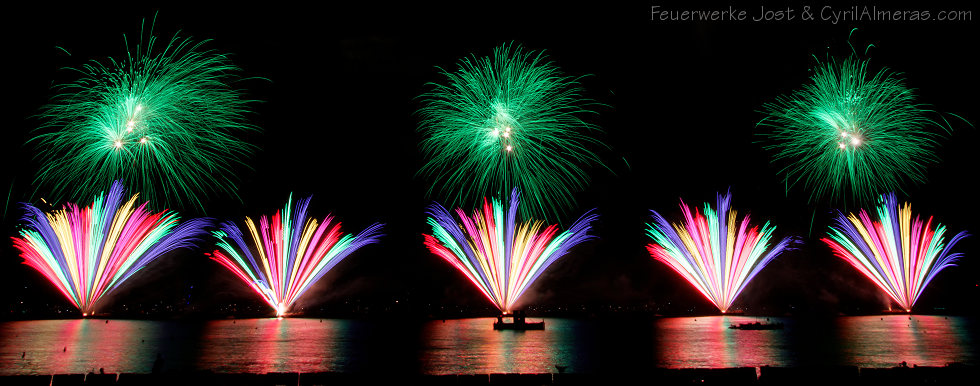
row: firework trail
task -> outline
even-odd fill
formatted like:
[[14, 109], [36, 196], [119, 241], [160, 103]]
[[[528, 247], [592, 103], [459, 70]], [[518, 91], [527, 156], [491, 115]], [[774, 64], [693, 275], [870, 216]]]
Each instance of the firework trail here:
[[203, 47], [207, 40], [197, 43], [177, 35], [161, 46], [151, 29], [144, 42], [142, 33], [139, 43], [123, 57], [105, 62], [92, 61], [74, 70], [78, 80], [56, 86], [58, 92], [39, 114], [43, 122], [33, 139], [41, 165], [35, 182], [50, 188], [55, 197], [73, 199], [89, 194], [117, 179], [124, 180], [155, 204], [184, 205], [201, 208], [207, 196], [218, 193], [237, 197], [234, 167], [244, 165], [244, 159], [253, 153], [254, 147], [245, 139], [259, 129], [246, 121], [250, 103], [233, 85], [240, 80], [240, 70], [226, 55]]
[[940, 123], [928, 117], [934, 112], [918, 102], [914, 90], [906, 86], [903, 75], [883, 69], [875, 73], [868, 68], [868, 61], [854, 54], [841, 61], [831, 59], [816, 65], [810, 83], [788, 95], [780, 96], [773, 102], [765, 104], [762, 109], [766, 117], [758, 124], [771, 129], [762, 134], [765, 149], [772, 152], [772, 162], [779, 166], [788, 190], [800, 183], [810, 194], [810, 202], [827, 197], [836, 202], [847, 202], [847, 194], [855, 202], [867, 202], [883, 192], [900, 190], [904, 183], [925, 183], [927, 166], [938, 162], [935, 152], [938, 138], [949, 130], [946, 121]]
[[291, 197], [282, 211], [277, 211], [272, 217], [262, 216], [257, 227], [252, 218], [246, 217], [245, 222], [251, 239], [248, 243], [241, 229], [232, 222], [225, 222], [219, 225], [219, 229], [211, 233], [218, 239], [217, 247], [221, 249], [214, 251], [210, 257], [232, 272], [258, 294], [281, 316], [318, 280], [337, 264], [350, 254], [363, 246], [377, 242], [381, 235], [382, 224], [373, 224], [356, 236], [341, 233], [341, 223], [329, 215], [321, 221], [307, 217], [307, 210], [311, 197], [298, 200], [294, 211]]
[[518, 45], [504, 45], [494, 49], [493, 57], [462, 59], [456, 72], [443, 71], [447, 81], [441, 84], [431, 84], [432, 90], [420, 96], [424, 105], [419, 112], [421, 119], [419, 130], [424, 138], [420, 147], [428, 160], [418, 173], [433, 178], [429, 194], [439, 193], [448, 197], [450, 206], [465, 205], [487, 196], [500, 196], [515, 188], [523, 192], [527, 204], [520, 210], [525, 217], [550, 218], [574, 205], [573, 193], [587, 186], [589, 178], [585, 168], [602, 164], [589, 147], [602, 144], [590, 135], [599, 129], [582, 120], [582, 116], [595, 113], [589, 109], [596, 104], [585, 97], [577, 78], [566, 76], [542, 53], [526, 52]]
[[792, 247], [797, 241], [791, 237], [784, 238], [770, 249], [770, 240], [775, 227], [766, 222], [760, 230], [758, 226], [751, 226], [748, 214], [738, 224], [736, 211], [730, 208], [731, 194], [723, 195], [717, 194], [717, 213], [708, 203], [704, 204], [703, 213], [689, 207], [681, 200], [680, 206], [683, 216], [683, 223], [672, 224], [657, 212], [653, 211], [654, 222], [648, 225], [647, 233], [654, 241], [646, 247], [655, 260], [663, 262], [683, 277], [723, 312], [727, 311], [744, 288], [763, 268], [777, 256]]
[[47, 213], [29, 204], [24, 204], [27, 213], [23, 219], [25, 226], [20, 232], [20, 237], [13, 237], [14, 245], [20, 252], [25, 264], [40, 272], [86, 316], [92, 314], [104, 296], [118, 287], [134, 274], [162, 255], [179, 248], [189, 248], [205, 234], [204, 228], [210, 225], [210, 219], [193, 219], [181, 224], [176, 213], [168, 211], [154, 213], [147, 210], [147, 203], [137, 204], [138, 194], [123, 202], [124, 188], [120, 182], [113, 182], [108, 194], [98, 194], [91, 206], [81, 208], [73, 204], [66, 204], [62, 209]]
[[479, 288], [481, 292], [503, 312], [510, 312], [526, 289], [555, 261], [581, 242], [594, 238], [588, 234], [591, 224], [598, 216], [589, 212], [582, 216], [566, 231], [559, 233], [556, 225], [550, 225], [542, 230], [543, 221], [517, 222], [519, 195], [515, 188], [506, 209], [496, 198], [491, 203], [484, 199], [482, 211], [476, 211], [468, 217], [463, 209], [455, 209], [461, 222], [457, 224], [450, 212], [442, 206], [436, 203], [430, 206], [428, 224], [432, 226], [432, 235], [423, 235], [425, 244], [431, 252], [443, 258], [459, 270]]
[[944, 236], [946, 229], [942, 224], [936, 223], [934, 228], [932, 216], [924, 222], [918, 215], [913, 219], [910, 203], [899, 206], [895, 193], [880, 196], [876, 221], [863, 209], [856, 214], [845, 215], [839, 212], [835, 222], [837, 226], [831, 226], [828, 238], [820, 239], [830, 246], [836, 256], [842, 258], [871, 280], [905, 310], [910, 312], [914, 304], [928, 284], [942, 269], [953, 265], [962, 254], [950, 252], [953, 246], [968, 234], [964, 231], [957, 234], [946, 244]]

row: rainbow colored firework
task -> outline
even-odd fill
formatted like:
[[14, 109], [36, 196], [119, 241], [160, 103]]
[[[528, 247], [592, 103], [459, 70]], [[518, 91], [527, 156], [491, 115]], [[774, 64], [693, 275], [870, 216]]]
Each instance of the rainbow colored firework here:
[[918, 215], [913, 219], [910, 203], [899, 206], [894, 192], [880, 196], [877, 211], [877, 222], [863, 209], [857, 214], [845, 215], [839, 212], [836, 221], [837, 226], [831, 226], [828, 238], [821, 239], [830, 246], [835, 255], [845, 260], [870, 279], [906, 311], [910, 312], [914, 304], [930, 281], [943, 269], [953, 265], [961, 253], [950, 253], [951, 247], [968, 235], [965, 231], [956, 234], [947, 245], [944, 238], [946, 227], [937, 223], [933, 229], [933, 218], [929, 217], [924, 223]]
[[217, 247], [221, 249], [213, 252], [210, 257], [228, 269], [248, 285], [276, 310], [277, 316], [283, 316], [296, 300], [300, 297], [318, 280], [337, 264], [350, 254], [363, 246], [377, 242], [381, 235], [382, 223], [373, 224], [356, 236], [341, 233], [341, 222], [335, 222], [333, 216], [329, 215], [321, 221], [306, 218], [310, 197], [297, 201], [295, 211], [292, 210], [292, 195], [284, 209], [275, 213], [272, 217], [262, 216], [257, 227], [253, 220], [247, 216], [245, 222], [251, 236], [251, 244], [246, 243], [243, 233], [233, 222], [224, 222], [212, 233], [218, 240]]
[[147, 203], [137, 204], [138, 194], [123, 202], [124, 189], [122, 183], [115, 181], [107, 194], [98, 195], [91, 206], [84, 208], [68, 203], [61, 209], [47, 214], [31, 204], [24, 204], [27, 213], [23, 219], [27, 228], [20, 230], [20, 237], [13, 237], [14, 245], [20, 252], [25, 264], [39, 271], [69, 299], [86, 316], [92, 314], [102, 298], [161, 255], [179, 248], [191, 248], [210, 223], [210, 219], [194, 219], [181, 224], [176, 213], [168, 211], [153, 213], [146, 210]]
[[771, 249], [769, 242], [775, 227], [766, 222], [760, 230], [758, 226], [750, 227], [750, 219], [747, 214], [740, 223], [736, 223], [736, 210], [730, 209], [731, 193], [717, 196], [717, 213], [708, 203], [704, 204], [703, 214], [695, 208], [694, 213], [682, 200], [680, 205], [684, 218], [684, 223], [672, 224], [657, 212], [652, 210], [655, 222], [648, 224], [647, 234], [655, 241], [647, 246], [648, 251], [657, 260], [666, 264], [682, 276], [697, 289], [723, 313], [727, 311], [744, 288], [763, 268], [777, 256], [791, 247], [797, 241], [791, 237], [784, 238]]
[[433, 235], [424, 234], [425, 244], [430, 251], [446, 260], [463, 273], [479, 288], [481, 292], [503, 312], [510, 312], [521, 296], [527, 289], [554, 261], [568, 253], [571, 248], [594, 237], [589, 235], [590, 225], [598, 216], [589, 212], [582, 216], [567, 230], [557, 235], [558, 229], [556, 225], [550, 225], [542, 230], [543, 221], [529, 221], [518, 225], [519, 194], [515, 188], [512, 192], [509, 206], [505, 209], [499, 200], [493, 198], [492, 205], [485, 197], [482, 211], [475, 211], [472, 217], [468, 217], [463, 209], [455, 209], [462, 224], [457, 224], [449, 211], [437, 203], [430, 206], [428, 224], [432, 225]]

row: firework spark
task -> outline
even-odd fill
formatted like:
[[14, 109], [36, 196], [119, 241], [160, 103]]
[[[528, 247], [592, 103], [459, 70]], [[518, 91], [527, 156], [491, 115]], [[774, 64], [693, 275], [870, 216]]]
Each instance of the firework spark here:
[[205, 233], [204, 228], [210, 224], [210, 219], [194, 219], [181, 224], [176, 213], [165, 211], [158, 213], [149, 212], [145, 202], [137, 206], [138, 194], [123, 202], [124, 188], [120, 182], [113, 182], [108, 194], [99, 194], [90, 207], [82, 208], [68, 203], [61, 209], [47, 214], [26, 203], [25, 228], [20, 231], [20, 237], [13, 238], [14, 245], [20, 252], [25, 264], [40, 272], [86, 316], [92, 314], [104, 296], [118, 287], [134, 274], [162, 255], [179, 248], [189, 248]]
[[655, 241], [647, 246], [648, 251], [657, 260], [666, 264], [683, 277], [723, 312], [727, 311], [744, 288], [763, 268], [777, 256], [791, 247], [797, 241], [791, 237], [784, 238], [771, 249], [769, 243], [775, 227], [766, 222], [760, 230], [758, 226], [751, 226], [748, 214], [738, 224], [736, 210], [730, 209], [731, 193], [723, 195], [717, 194], [717, 213], [708, 203], [704, 204], [703, 213], [691, 209], [682, 200], [680, 206], [684, 219], [684, 223], [672, 224], [657, 212], [653, 210], [654, 222], [648, 225], [647, 234]]
[[257, 227], [251, 218], [246, 217], [245, 222], [251, 238], [251, 243], [246, 242], [243, 232], [232, 222], [223, 222], [213, 234], [218, 240], [217, 247], [221, 249], [214, 251], [210, 257], [232, 272], [258, 294], [281, 316], [317, 281], [337, 264], [350, 254], [363, 246], [377, 242], [381, 235], [382, 224], [373, 224], [356, 236], [341, 233], [341, 223], [329, 215], [321, 221], [306, 217], [310, 197], [298, 200], [293, 211], [291, 195], [284, 209], [275, 213], [272, 217], [262, 216]]
[[595, 104], [582, 96], [583, 91], [577, 78], [566, 76], [543, 53], [525, 52], [520, 46], [504, 45], [495, 49], [493, 57], [462, 59], [456, 72], [443, 71], [447, 83], [432, 85], [433, 89], [422, 96], [420, 131], [424, 137], [421, 148], [428, 160], [418, 173], [434, 178], [429, 194], [438, 192], [449, 197], [450, 207], [487, 196], [500, 196], [513, 189], [522, 191], [528, 202], [521, 211], [527, 217], [548, 218], [564, 211], [574, 204], [573, 193], [586, 187], [589, 180], [586, 167], [602, 164], [589, 147], [602, 144], [589, 135], [598, 129], [582, 120], [582, 116], [595, 113], [589, 109]]
[[914, 90], [907, 87], [901, 74], [884, 69], [874, 73], [868, 69], [868, 60], [853, 55], [842, 61], [831, 60], [820, 63], [814, 68], [811, 83], [796, 91], [763, 106], [763, 112], [767, 117], [758, 124], [772, 129], [764, 134], [765, 149], [771, 151], [773, 163], [782, 165], [780, 170], [788, 189], [800, 183], [810, 194], [810, 202], [828, 196], [832, 201], [847, 202], [847, 193], [856, 203], [871, 200], [882, 192], [898, 190], [906, 183], [923, 183], [926, 179], [926, 167], [939, 161], [934, 153], [938, 138], [948, 130], [948, 125], [929, 118], [932, 111], [918, 102]]
[[944, 236], [946, 227], [938, 223], [933, 227], [933, 218], [929, 217], [924, 223], [918, 215], [913, 219], [910, 203], [899, 207], [895, 193], [880, 196], [876, 222], [863, 208], [857, 215], [838, 213], [835, 226], [831, 226], [829, 237], [821, 240], [829, 245], [836, 255], [848, 262], [871, 280], [905, 310], [909, 311], [929, 283], [942, 269], [953, 265], [962, 254], [950, 252], [953, 246], [968, 234], [964, 231], [958, 233], [946, 244]]
[[534, 281], [555, 261], [566, 254], [573, 247], [594, 237], [589, 235], [590, 225], [598, 216], [590, 212], [582, 216], [566, 231], [559, 234], [556, 224], [542, 229], [543, 221], [529, 221], [521, 224], [517, 223], [519, 195], [516, 189], [512, 191], [509, 207], [504, 208], [500, 201], [493, 199], [492, 204], [484, 198], [482, 211], [475, 211], [471, 218], [462, 208], [455, 211], [462, 223], [457, 224], [449, 211], [437, 203], [430, 206], [428, 224], [432, 226], [433, 235], [424, 234], [424, 242], [430, 251], [446, 260], [459, 270], [479, 288], [482, 293], [502, 311], [510, 312], [521, 296]]
[[247, 135], [258, 130], [246, 121], [250, 102], [232, 85], [239, 80], [240, 71], [226, 55], [202, 47], [207, 41], [198, 42], [175, 36], [161, 48], [151, 29], [146, 41], [142, 40], [120, 60], [113, 59], [105, 63], [94, 61], [73, 69], [80, 77], [73, 82], [57, 86], [58, 92], [39, 114], [44, 121], [33, 140], [41, 166], [35, 181], [51, 188], [53, 196], [71, 199], [88, 194], [117, 179], [124, 180], [154, 203], [203, 207], [204, 196], [216, 193], [237, 197], [233, 169], [255, 150], [246, 140]]

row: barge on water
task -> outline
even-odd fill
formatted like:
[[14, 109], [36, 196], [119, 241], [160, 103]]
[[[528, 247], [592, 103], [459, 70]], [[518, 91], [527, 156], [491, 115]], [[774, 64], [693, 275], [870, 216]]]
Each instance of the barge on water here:
[[730, 329], [751, 330], [768, 330], [783, 329], [784, 326], [783, 323], [765, 323], [755, 322], [753, 323], [749, 323], [733, 324], [729, 326]]
[[[544, 321], [538, 322], [527, 322], [524, 311], [516, 311], [512, 313], [504, 313], [497, 316], [497, 320], [493, 325], [493, 330], [544, 330]], [[506, 322], [505, 318], [511, 318], [512, 322]]]

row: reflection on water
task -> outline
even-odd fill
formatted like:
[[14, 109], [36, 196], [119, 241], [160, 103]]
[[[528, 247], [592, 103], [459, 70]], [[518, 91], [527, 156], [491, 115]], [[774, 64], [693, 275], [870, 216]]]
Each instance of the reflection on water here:
[[869, 316], [842, 318], [838, 322], [841, 333], [841, 361], [863, 367], [873, 367], [882, 362], [896, 365], [904, 360], [910, 366], [914, 364], [922, 366], [943, 366], [950, 362], [975, 363], [976, 357], [974, 337], [970, 335], [970, 327], [965, 319], [953, 317], [889, 315], [884, 317], [876, 316]]
[[242, 372], [255, 373], [278, 372], [360, 372], [380, 370], [407, 372], [417, 372], [414, 362], [418, 327], [413, 323], [400, 323], [352, 320], [288, 318], [280, 319], [263, 319], [223, 320], [205, 322], [200, 342], [200, 352], [196, 361], [198, 369], [220, 372]]
[[73, 320], [20, 321], [0, 323], [0, 374], [37, 374], [98, 372], [100, 368], [108, 372], [150, 372], [158, 354], [165, 359], [166, 368], [185, 369], [190, 367], [193, 351], [190, 336], [195, 334], [195, 326], [172, 322], [113, 320], [108, 323], [104, 320]]
[[820, 320], [773, 318], [769, 322], [783, 322], [784, 330], [732, 330], [728, 325], [765, 319], [737, 316], [641, 319], [546, 319], [545, 331], [494, 331], [491, 318], [420, 322], [310, 319], [255, 319], [194, 322], [106, 320], [64, 320], [0, 322], [0, 374], [22, 374], [83, 373], [104, 368], [106, 372], [150, 372], [159, 354], [164, 370], [208, 370], [218, 372], [370, 372], [450, 374], [457, 373], [535, 373], [564, 371], [582, 373], [636, 372], [655, 367], [828, 366], [892, 367], [903, 361], [911, 365], [941, 366], [954, 361], [976, 366], [978, 358], [976, 318], [890, 315], [884, 316], [845, 317]]
[[421, 366], [426, 373], [441, 374], [470, 373], [537, 373], [556, 372], [556, 366], [566, 366], [572, 369], [582, 366], [577, 360], [577, 349], [575, 345], [575, 321], [559, 319], [545, 319], [546, 329], [535, 331], [514, 331], [508, 330], [498, 331], [492, 329], [493, 318], [433, 321], [424, 325], [421, 333], [423, 348], [420, 358]]
[[670, 368], [695, 368], [752, 367], [774, 364], [785, 366], [796, 366], [790, 354], [786, 339], [786, 334], [792, 334], [793, 325], [790, 321], [779, 318], [771, 318], [770, 323], [783, 322], [786, 328], [782, 330], [746, 330], [730, 329], [729, 325], [753, 322], [765, 322], [765, 318], [733, 316], [715, 316], [692, 318], [666, 318], [658, 320], [655, 326], [655, 345], [660, 348], [657, 354], [656, 366]]
[[347, 336], [347, 321], [341, 320], [293, 319], [271, 319], [222, 320], [207, 322], [203, 330], [201, 350], [197, 362], [201, 369], [210, 369], [216, 372], [246, 372], [251, 373], [288, 372], [345, 371], [344, 358], [337, 353], [342, 350], [343, 341], [337, 338]]

